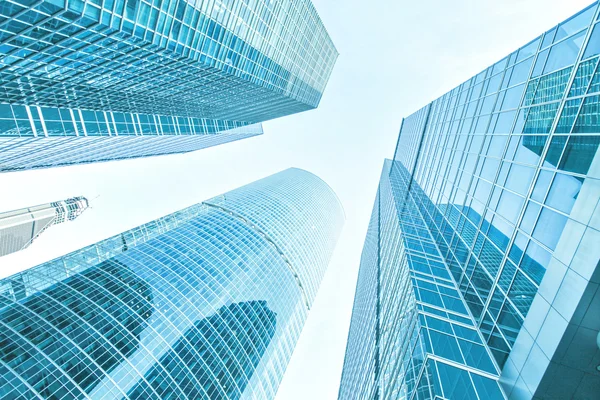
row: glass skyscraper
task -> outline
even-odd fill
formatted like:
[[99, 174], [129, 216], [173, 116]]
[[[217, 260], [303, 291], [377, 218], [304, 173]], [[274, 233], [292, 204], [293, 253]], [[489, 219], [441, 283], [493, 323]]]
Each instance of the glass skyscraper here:
[[181, 398], [198, 399], [269, 399], [274, 397], [324, 273], [344, 221], [343, 210], [334, 192], [322, 180], [303, 170], [289, 169], [138, 227], [0, 281], [0, 397], [26, 399], [40, 398], [143, 399]]
[[86, 198], [82, 197], [77, 197], [64, 200], [17, 210], [0, 213], [0, 257], [26, 248], [50, 226], [73, 220], [86, 210], [88, 206], [88, 202]]
[[596, 2], [403, 120], [394, 158], [385, 162], [362, 255], [349, 336], [339, 394], [339, 399], [568, 399], [596, 399], [600, 389], [600, 353], [595, 342], [600, 328], [600, 107], [600, 10]]
[[337, 57], [337, 52], [310, 0], [269, 0], [245, 1], [220, 0], [7, 0], [0, 3], [0, 171], [8, 171], [185, 152], [261, 134], [260, 122], [317, 107]]

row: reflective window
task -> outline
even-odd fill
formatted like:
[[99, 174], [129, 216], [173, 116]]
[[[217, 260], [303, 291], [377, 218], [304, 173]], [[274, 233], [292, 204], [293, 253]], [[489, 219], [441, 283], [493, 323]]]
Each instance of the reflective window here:
[[600, 54], [600, 25], [596, 24], [596, 25], [593, 29], [592, 33], [585, 51], [583, 56], [583, 60], [593, 56]]
[[585, 32], [582, 32], [565, 40], [553, 46], [550, 51], [544, 70], [544, 73], [552, 72], [573, 64], [576, 59], [582, 44], [585, 37]]

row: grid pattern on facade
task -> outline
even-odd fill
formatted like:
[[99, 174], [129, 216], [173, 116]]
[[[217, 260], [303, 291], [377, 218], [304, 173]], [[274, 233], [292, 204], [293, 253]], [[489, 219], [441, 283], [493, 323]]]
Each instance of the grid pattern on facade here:
[[[600, 142], [597, 108], [591, 111], [597, 96], [591, 83], [597, 73], [599, 46], [592, 34], [598, 6], [594, 5], [554, 28], [430, 104], [403, 123], [409, 125], [427, 110], [427, 122], [421, 129], [401, 131], [396, 158], [406, 165], [414, 165], [412, 176], [423, 188], [427, 196], [437, 203], [444, 218], [439, 220], [435, 229], [441, 234], [438, 243], [465, 298], [500, 366], [504, 363], [520, 329], [593, 160]], [[402, 147], [409, 140], [422, 146], [420, 152], [407, 153]]]
[[[384, 167], [371, 223], [361, 267], [339, 397], [341, 399], [361, 399], [365, 398], [396, 399], [464, 398], [503, 399], [498, 383], [498, 371], [450, 275], [423, 215], [421, 191], [411, 184], [410, 176], [403, 166], [388, 160]], [[365, 302], [376, 302], [375, 306], [364, 310], [356, 305]], [[365, 299], [365, 293], [370, 291], [375, 300]]]
[[[272, 175], [262, 180], [267, 184], [260, 187], [245, 186], [230, 193], [207, 200], [205, 204], [218, 206], [228, 211], [232, 211], [265, 234], [264, 235], [275, 243], [278, 251], [284, 254], [291, 268], [300, 278], [300, 283], [307, 296], [308, 303], [312, 304], [327, 266], [327, 261], [335, 246], [337, 236], [331, 235], [328, 229], [337, 231], [345, 217], [339, 200], [331, 188], [327, 187], [319, 178], [300, 169], [290, 168], [294, 173]], [[291, 241], [286, 238], [302, 236], [305, 241]], [[310, 210], [305, 204], [311, 204]], [[311, 237], [315, 240], [307, 240]]]
[[[423, 284], [421, 279], [411, 279], [412, 296], [404, 296], [391, 308], [401, 310], [423, 301], [423, 288], [434, 291], [447, 276], [461, 301], [454, 304], [464, 307], [487, 354], [493, 355], [484, 373], [501, 384], [505, 396], [522, 400], [547, 393], [554, 379], [583, 376], [559, 384], [563, 398], [593, 398], [597, 363], [573, 355], [595, 350], [593, 338], [600, 328], [599, 322], [588, 316], [598, 312], [588, 303], [598, 285], [598, 267], [600, 231], [600, 190], [600, 120], [598, 111], [600, 83], [600, 21], [598, 1], [403, 120], [389, 177], [393, 195], [406, 193], [397, 203], [406, 208], [385, 218], [382, 182], [378, 194], [380, 226], [379, 275], [393, 266], [414, 274], [426, 263], [429, 269], [433, 258], [448, 269], [431, 270], [435, 281]], [[396, 288], [384, 290], [384, 283], [393, 282], [402, 287], [406, 275], [387, 278], [375, 290], [375, 261], [363, 257], [339, 398], [353, 398], [354, 392], [375, 398], [391, 398], [412, 388], [407, 397], [484, 398], [472, 378], [473, 370], [460, 346], [448, 345], [442, 363], [437, 355], [428, 314], [414, 323], [427, 330], [429, 337], [402, 331], [400, 320], [385, 317], [383, 302]], [[450, 359], [456, 368], [463, 359], [474, 387], [469, 389], [465, 373], [445, 373], [458, 389], [448, 396], [440, 366]], [[396, 346], [418, 349], [420, 344], [424, 355], [417, 355], [422, 376], [414, 373], [414, 359], [408, 365]], [[430, 293], [425, 296], [450, 316], [452, 305]], [[460, 340], [454, 321], [444, 331], [437, 320], [435, 330]], [[573, 330], [584, 326], [588, 331], [586, 340], [572, 341]], [[385, 331], [395, 332], [399, 343], [385, 347]], [[410, 256], [412, 245], [428, 254], [415, 262]], [[403, 263], [394, 258], [385, 260], [385, 252], [395, 252], [410, 260]], [[377, 292], [378, 306], [360, 297]], [[364, 251], [372, 255], [373, 238], [367, 238]], [[573, 349], [570, 360], [560, 348], [559, 344]], [[389, 375], [383, 366], [396, 364], [396, 370]], [[396, 222], [398, 234], [384, 233]], [[372, 360], [377, 356], [386, 363]], [[371, 308], [357, 306], [369, 303]]]
[[[0, 159], [0, 171], [36, 168], [192, 151], [235, 140], [230, 131], [254, 124], [317, 107], [337, 57], [337, 52], [310, 0], [243, 1], [221, 0], [188, 1], [184, 0], [153, 1], [149, 0], [5, 0], [0, 6], [0, 154], [10, 151], [15, 160], [9, 163]], [[52, 151], [68, 142], [65, 137], [76, 143], [80, 153], [61, 162], [61, 156], [50, 162], [34, 160], [27, 151], [37, 141], [35, 152]], [[115, 142], [130, 142], [122, 139], [98, 140], [97, 137], [123, 137], [136, 137], [137, 147], [127, 143], [128, 152], [115, 150]], [[202, 139], [185, 139], [180, 136], [202, 136]], [[176, 136], [172, 141], [158, 136]]]
[[263, 134], [262, 125], [257, 124], [206, 135], [148, 136], [57, 137], [40, 138], [11, 138], [4, 140], [0, 139], [0, 172], [4, 172], [88, 163], [172, 154], [185, 153]]
[[[273, 398], [295, 345], [307, 314], [300, 287], [284, 261], [299, 265], [300, 256], [292, 254], [280, 254], [250, 220], [243, 220], [235, 215], [254, 215], [256, 224], [269, 216], [274, 225], [289, 226], [283, 238], [271, 233], [281, 245], [292, 242], [318, 253], [330, 252], [319, 261], [327, 263], [332, 250], [328, 245], [338, 237], [343, 221], [341, 206], [329, 187], [313, 175], [301, 170], [291, 169], [222, 195], [235, 200], [238, 189], [249, 196], [256, 190], [253, 203], [234, 202], [227, 204], [232, 213], [203, 204], [193, 206], [0, 281], [0, 324], [3, 328], [0, 350], [0, 395], [5, 397], [104, 398], [162, 398], [166, 397], [210, 399]], [[300, 275], [301, 282], [318, 287], [319, 282], [311, 282], [315, 275]], [[335, 220], [323, 220], [315, 210], [321, 208]], [[294, 207], [301, 207], [306, 212], [294, 213]], [[326, 266], [312, 265], [320, 272]], [[305, 232], [307, 224], [315, 227]]]
[[197, 117], [256, 122], [285, 114], [285, 107], [314, 108], [317, 104], [338, 54], [310, 1], [258, 1], [254, 2], [169, 0], [160, 2], [143, 0], [125, 1], [54, 0], [18, 2], [5, 1], [1, 11], [6, 20], [2, 24], [3, 59], [0, 75], [3, 82], [4, 102], [45, 106]]

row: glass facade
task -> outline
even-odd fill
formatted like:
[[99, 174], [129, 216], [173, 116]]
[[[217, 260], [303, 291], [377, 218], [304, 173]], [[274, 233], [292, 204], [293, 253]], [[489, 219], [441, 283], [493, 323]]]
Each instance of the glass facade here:
[[303, 170], [289, 169], [212, 199], [164, 217], [0, 281], [0, 398], [108, 399], [113, 398], [151, 399], [174, 398], [213, 399], [268, 399], [274, 397], [324, 273], [344, 221], [343, 209], [333, 191], [317, 177]]
[[458, 398], [595, 398], [600, 384], [593, 355], [597, 353], [595, 338], [599, 331], [600, 237], [600, 113], [598, 107], [600, 72], [600, 32], [598, 2], [578, 13], [403, 120], [394, 158], [385, 163], [363, 252], [340, 390], [339, 399]]
[[[0, 158], [0, 171], [5, 171], [190, 151], [259, 134], [260, 127], [242, 128], [264, 121], [317, 107], [337, 57], [337, 52], [310, 0], [268, 0], [246, 1], [218, 0], [5, 0], [0, 6], [0, 155], [9, 152], [10, 156]], [[71, 152], [64, 161], [59, 157], [48, 162], [31, 156], [33, 152], [48, 151], [55, 155], [56, 150]], [[127, 151], [114, 149], [125, 146]]]
[[76, 197], [60, 201], [12, 211], [0, 213], [0, 257], [23, 249], [27, 247], [43, 232], [51, 226], [64, 222], [73, 220], [86, 210], [88, 206], [88, 202], [86, 198], [82, 197]]

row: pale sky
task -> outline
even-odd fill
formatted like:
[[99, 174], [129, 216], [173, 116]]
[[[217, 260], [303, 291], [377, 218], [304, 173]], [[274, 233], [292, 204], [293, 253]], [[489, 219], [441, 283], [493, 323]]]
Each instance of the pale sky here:
[[589, 4], [589, 0], [439, 0], [405, 1], [312, 0], [340, 54], [319, 109], [264, 123], [265, 135], [187, 154], [12, 173], [0, 174], [0, 212], [82, 195], [92, 199], [92, 208], [76, 220], [50, 229], [27, 250], [0, 258], [0, 278], [20, 271], [289, 167], [303, 168], [318, 175], [334, 189], [344, 205], [347, 220], [335, 253], [275, 400], [329, 400], [337, 397], [360, 256], [383, 159], [392, 157], [402, 117], [410, 114]]

